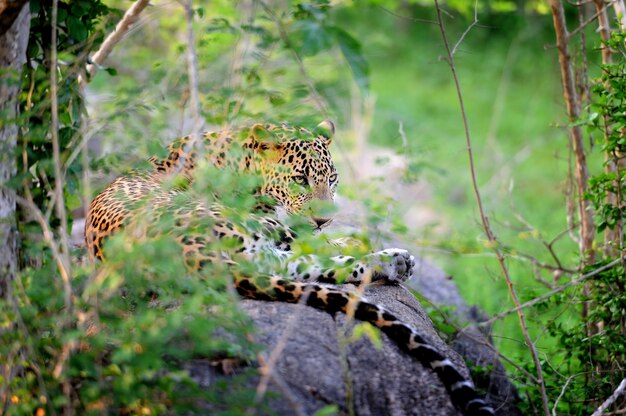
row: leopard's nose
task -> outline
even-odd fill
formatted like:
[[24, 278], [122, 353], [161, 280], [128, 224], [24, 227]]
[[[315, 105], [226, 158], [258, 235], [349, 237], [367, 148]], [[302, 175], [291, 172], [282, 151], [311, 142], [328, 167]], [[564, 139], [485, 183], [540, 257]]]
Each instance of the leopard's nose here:
[[316, 224], [317, 228], [321, 228], [331, 222], [331, 218], [313, 218], [314, 223]]

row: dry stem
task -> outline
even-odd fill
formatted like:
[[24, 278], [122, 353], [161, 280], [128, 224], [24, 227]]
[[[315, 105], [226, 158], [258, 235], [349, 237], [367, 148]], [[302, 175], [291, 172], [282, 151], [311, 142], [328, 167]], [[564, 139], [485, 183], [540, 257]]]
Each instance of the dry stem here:
[[52, 19], [51, 23], [52, 29], [51, 39], [50, 76], [51, 123], [51, 134], [53, 153], [55, 180], [55, 186], [54, 193], [56, 210], [60, 220], [61, 251], [59, 254], [59, 259], [63, 264], [65, 272], [60, 274], [63, 280], [66, 313], [71, 314], [71, 273], [69, 257], [69, 247], [67, 223], [67, 216], [63, 197], [64, 179], [60, 157], [60, 150], [58, 128], [59, 125], [56, 74], [57, 58], [57, 39], [56, 28], [58, 0], [53, 0], [52, 11]]
[[540, 389], [544, 414], [548, 416], [549, 412], [548, 401], [542, 371], [542, 367], [535, 346], [530, 337], [527, 327], [524, 314], [520, 307], [520, 303], [512, 282], [502, 254], [498, 247], [498, 243], [492, 231], [484, 211], [481, 197], [477, 182], [473, 157], [471, 140], [461, 87], [456, 71], [454, 57], [450, 48], [442, 18], [442, 12], [439, 5], [438, 0], [434, 0], [436, 9], [439, 26], [447, 54], [448, 63], [451, 70], [457, 92], [464, 127], [472, 184], [482, 223], [485, 234], [496, 255], [503, 275], [506, 281], [511, 296], [516, 306], [521, 328], [535, 365], [537, 373], [537, 383]]
[[529, 301], [519, 306], [500, 313], [494, 316], [488, 320], [481, 323], [478, 325], [484, 326], [491, 325], [497, 320], [516, 312], [520, 309], [526, 308], [542, 302], [550, 297], [571, 287], [575, 286], [596, 275], [604, 271], [613, 267], [626, 258], [626, 256], [623, 256], [593, 271], [583, 275], [578, 278], [571, 281], [550, 291], [543, 295]]
[[86, 70], [88, 77], [79, 76], [79, 81], [81, 88], [85, 87], [87, 82], [87, 78], [91, 78], [109, 55], [117, 43], [119, 43], [125, 34], [129, 31], [131, 27], [137, 20], [142, 10], [149, 4], [149, 0], [137, 0], [125, 13], [113, 32], [109, 34], [96, 53], [92, 56], [91, 61], [93, 63], [88, 64]]
[[610, 397], [605, 400], [596, 410], [591, 416], [599, 416], [603, 414], [605, 410], [606, 410], [623, 394], [626, 389], [626, 377], [621, 382], [617, 388]]

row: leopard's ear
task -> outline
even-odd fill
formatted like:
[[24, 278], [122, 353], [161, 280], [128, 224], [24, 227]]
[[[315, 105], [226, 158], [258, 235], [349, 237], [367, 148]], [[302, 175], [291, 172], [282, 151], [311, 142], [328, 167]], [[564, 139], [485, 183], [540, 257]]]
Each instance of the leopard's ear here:
[[253, 147], [258, 150], [264, 151], [270, 149], [278, 149], [282, 147], [282, 145], [276, 136], [267, 125], [261, 124], [254, 124], [250, 129], [248, 133], [248, 137]]
[[282, 152], [283, 145], [278, 140], [275, 134], [271, 130], [271, 126], [262, 124], [255, 124], [250, 129], [248, 133], [248, 137], [250, 145], [254, 152], [265, 160], [276, 162], [280, 159]]
[[323, 136], [326, 140], [327, 139], [329, 144], [331, 143], [335, 133], [335, 127], [334, 123], [330, 120], [327, 119], [318, 124], [313, 133], [319, 136]]

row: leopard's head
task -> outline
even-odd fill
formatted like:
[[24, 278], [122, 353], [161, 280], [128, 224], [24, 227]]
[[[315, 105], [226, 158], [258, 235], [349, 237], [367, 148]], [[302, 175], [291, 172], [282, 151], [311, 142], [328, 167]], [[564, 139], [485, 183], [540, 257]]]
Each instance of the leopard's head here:
[[328, 120], [321, 123], [312, 131], [302, 128], [296, 128], [283, 125], [257, 125], [252, 128], [251, 135], [255, 149], [255, 165], [263, 180], [261, 193], [274, 198], [281, 207], [290, 214], [298, 214], [309, 217], [314, 225], [319, 228], [329, 223], [331, 219], [329, 215], [322, 214], [314, 202], [319, 202], [332, 204], [338, 181], [338, 173], [333, 163], [329, 149], [334, 133], [334, 124]]

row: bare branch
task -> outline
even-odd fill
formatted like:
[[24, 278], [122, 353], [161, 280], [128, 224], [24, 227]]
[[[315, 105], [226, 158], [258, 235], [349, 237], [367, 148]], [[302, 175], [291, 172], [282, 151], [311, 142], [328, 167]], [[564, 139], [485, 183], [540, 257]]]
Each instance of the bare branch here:
[[59, 260], [63, 265], [61, 276], [63, 277], [66, 312], [71, 315], [71, 268], [69, 256], [69, 243], [66, 212], [63, 193], [64, 185], [64, 178], [60, 156], [58, 107], [56, 75], [57, 59], [57, 20], [58, 0], [53, 0], [51, 23], [52, 28], [50, 68], [50, 89], [51, 111], [51, 132], [53, 155], [55, 178], [55, 183], [54, 194], [56, 211], [61, 223], [60, 226], [61, 250], [57, 255]]
[[417, 18], [410, 16], [404, 16], [394, 12], [383, 6], [379, 5], [377, 7], [383, 11], [391, 15], [392, 16], [402, 19], [409, 20], [409, 21], [425, 23], [437, 25], [437, 22], [432, 20], [426, 19]]
[[498, 260], [503, 275], [505, 279], [510, 293], [516, 307], [521, 328], [535, 365], [537, 374], [537, 380], [541, 393], [544, 414], [548, 416], [549, 412], [547, 395], [543, 378], [542, 367], [534, 344], [529, 334], [524, 314], [520, 306], [519, 300], [508, 272], [502, 253], [498, 247], [498, 243], [496, 238], [492, 231], [484, 211], [476, 177], [469, 126], [465, 109], [464, 101], [460, 84], [456, 71], [453, 54], [448, 43], [447, 37], [438, 0], [434, 0], [436, 8], [439, 27], [447, 54], [448, 61], [452, 74], [455, 83], [465, 134], [472, 184], [482, 223], [485, 234]]
[[[427, 302], [442, 318], [446, 324], [454, 328], [457, 333], [462, 333], [473, 341], [488, 349], [493, 353], [513, 367], [518, 371], [526, 376], [530, 380], [536, 383], [537, 382], [536, 377], [524, 368], [502, 353], [484, 338], [480, 338], [474, 335], [465, 328], [460, 326], [453, 320], [448, 317], [448, 316], [439, 306], [429, 299], [422, 296], [416, 296], [421, 300]], [[474, 323], [471, 325], [480, 325], [480, 323]], [[404, 303], [399, 299], [400, 302]]]
[[587, 26], [595, 21], [595, 19], [603, 13], [606, 13], [606, 9], [608, 6], [608, 4], [604, 4], [601, 8], [602, 9], [597, 9], [596, 13], [595, 13], [587, 19], [581, 23], [578, 27], [570, 32], [569, 32], [568, 36], [568, 40], [575, 36]]
[[52, 252], [53, 258], [57, 264], [63, 283], [65, 296], [64, 301], [67, 309], [71, 304], [71, 297], [70, 274], [63, 260], [61, 251], [59, 249], [55, 241], [54, 235], [42, 213], [33, 201], [29, 188], [25, 187], [26, 198], [21, 197], [13, 192], [17, 203], [30, 212], [41, 227], [43, 232], [44, 240]]
[[610, 397], [603, 402], [601, 406], [600, 405], [592, 415], [593, 416], [599, 416], [604, 413], [604, 411], [608, 409], [621, 395], [623, 395], [626, 388], [626, 377], [621, 382], [617, 388]]
[[568, 386], [571, 381], [576, 377], [585, 374], [583, 373], [579, 373], [577, 374], [571, 375], [566, 381], [562, 388], [560, 393], [555, 402], [552, 409], [552, 416], [557, 416], [556, 410], [559, 402], [562, 398], [563, 397]]
[[463, 41], [472, 28], [478, 24], [478, 0], [475, 1], [474, 12], [474, 19], [472, 23], [468, 26], [452, 49], [451, 55], [454, 56], [456, 53], [457, 49]]
[[87, 79], [93, 76], [112, 51], [116, 44], [120, 42], [123, 37], [137, 20], [142, 10], [149, 4], [149, 0], [137, 0], [126, 12], [118, 24], [113, 32], [109, 34], [96, 53], [91, 58], [92, 63], [88, 64], [86, 70], [88, 77], [79, 76], [79, 83], [83, 89], [86, 85]]
[[613, 267], [621, 262], [626, 256], [623, 256], [595, 270], [569, 282], [539, 297], [520, 305], [520, 306], [503, 312], [496, 315], [484, 322], [480, 323], [481, 326], [485, 326], [493, 324], [493, 322], [513, 313], [517, 312], [518, 308], [523, 309], [540, 303], [552, 296], [569, 288], [577, 285], [591, 277], [592, 277], [604, 271]]

